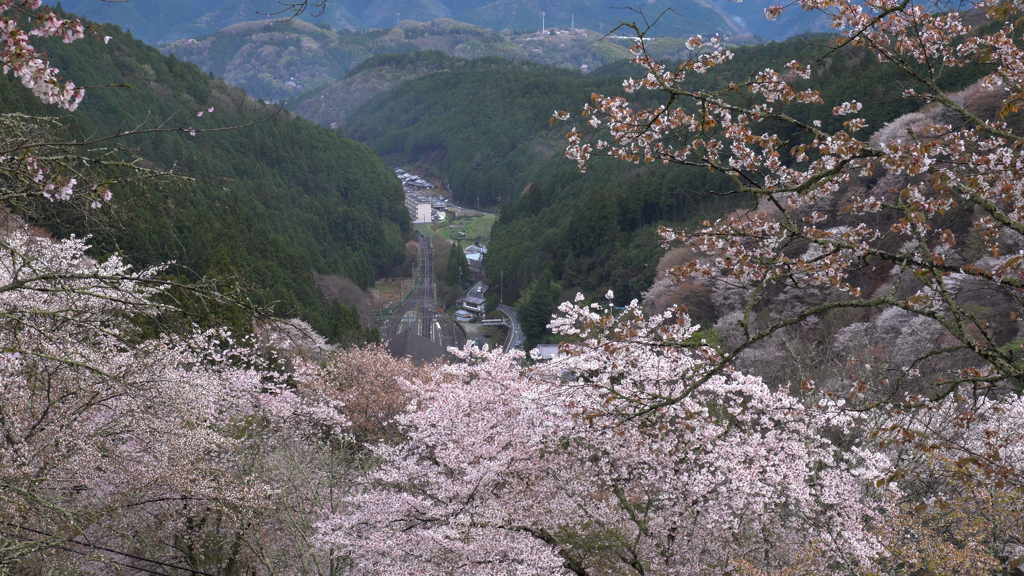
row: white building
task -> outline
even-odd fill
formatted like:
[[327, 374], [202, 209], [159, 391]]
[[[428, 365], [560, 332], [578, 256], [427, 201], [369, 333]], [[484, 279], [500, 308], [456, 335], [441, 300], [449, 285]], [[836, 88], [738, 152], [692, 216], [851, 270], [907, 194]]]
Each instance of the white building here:
[[486, 255], [487, 251], [486, 246], [478, 242], [475, 242], [471, 245], [467, 246], [464, 251], [468, 259], [473, 255], [480, 255], [482, 259], [482, 257]]
[[538, 361], [544, 361], [566, 356], [567, 355], [559, 350], [560, 346], [557, 344], [539, 344], [531, 353], [532, 358]]
[[464, 251], [468, 262], [471, 268], [478, 271], [482, 269], [487, 250], [486, 246], [481, 244], [478, 242], [473, 242], [475, 243], [465, 248]]
[[411, 218], [414, 223], [427, 223], [431, 222], [431, 202], [427, 200], [411, 195], [407, 194], [405, 202]]
[[460, 304], [463, 309], [478, 314], [484, 314], [484, 310], [486, 301], [483, 297], [465, 296]]

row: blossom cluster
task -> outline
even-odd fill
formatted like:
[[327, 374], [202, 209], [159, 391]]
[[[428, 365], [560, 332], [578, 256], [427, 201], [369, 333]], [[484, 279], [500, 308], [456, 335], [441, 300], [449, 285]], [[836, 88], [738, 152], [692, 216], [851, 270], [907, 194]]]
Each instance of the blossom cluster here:
[[[62, 82], [58, 75], [59, 70], [52, 66], [31, 44], [30, 36], [49, 37], [59, 37], [67, 44], [84, 37], [84, 29], [81, 23], [75, 19], [62, 19], [49, 9], [41, 9], [41, 0], [4, 0], [0, 5], [0, 64], [5, 74], [12, 73], [28, 88], [45, 103], [54, 104], [72, 111], [76, 109], [84, 95], [84, 90], [75, 86], [73, 82]], [[25, 19], [33, 22], [33, 27], [27, 31], [22, 23]]]
[[806, 562], [827, 571], [846, 566], [870, 567], [881, 547], [864, 523], [879, 516], [867, 494], [869, 482], [889, 469], [887, 459], [866, 449], [843, 454], [824, 437], [823, 430], [856, 425], [835, 403], [808, 404], [784, 392], [770, 390], [760, 379], [739, 373], [711, 374], [704, 345], [687, 346], [696, 328], [676, 312], [645, 319], [636, 303], [618, 314], [600, 305], [564, 304], [551, 329], [576, 340], [563, 346], [560, 359], [528, 369], [520, 365], [521, 355], [468, 349], [458, 352], [464, 363], [440, 367], [412, 385], [418, 396], [411, 411], [398, 419], [409, 432], [406, 442], [374, 447], [382, 463], [322, 526], [321, 543], [349, 559], [358, 574], [449, 573], [463, 569], [482, 574], [610, 574], [614, 573], [707, 574], [750, 568], [769, 570]]

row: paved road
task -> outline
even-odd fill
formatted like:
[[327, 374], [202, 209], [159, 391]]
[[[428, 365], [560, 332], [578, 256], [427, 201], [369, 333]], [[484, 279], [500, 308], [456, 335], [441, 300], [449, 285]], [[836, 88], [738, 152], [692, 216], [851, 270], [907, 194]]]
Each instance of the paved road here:
[[507, 352], [513, 348], [521, 348], [525, 341], [525, 337], [522, 332], [521, 327], [518, 321], [516, 311], [513, 307], [502, 304], [498, 306], [498, 311], [509, 317], [511, 326], [509, 333], [504, 346], [504, 351]]
[[392, 314], [384, 319], [381, 329], [382, 338], [386, 341], [407, 330], [413, 330], [415, 334], [427, 338], [444, 347], [461, 345], [460, 333], [456, 329], [453, 318], [444, 314], [438, 307], [436, 301], [436, 287], [434, 282], [432, 242], [429, 238], [417, 233], [420, 248], [418, 264], [420, 282], [414, 293]]
[[484, 294], [489, 286], [483, 284], [482, 280], [481, 282], [476, 283], [467, 293], [468, 298], [469, 297], [484, 298]]

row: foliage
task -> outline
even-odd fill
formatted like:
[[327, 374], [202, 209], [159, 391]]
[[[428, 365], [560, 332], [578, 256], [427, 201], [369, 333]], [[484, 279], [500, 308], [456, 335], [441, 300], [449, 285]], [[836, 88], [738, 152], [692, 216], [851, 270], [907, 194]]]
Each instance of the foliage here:
[[[448, 19], [440, 19], [424, 23], [407, 20], [388, 30], [347, 31], [333, 32], [300, 20], [274, 19], [237, 23], [213, 34], [179, 40], [162, 45], [161, 51], [191, 62], [258, 97], [293, 103], [323, 97], [328, 108], [346, 112], [366, 101], [370, 95], [381, 92], [402, 81], [453, 66], [456, 61], [491, 57], [512, 60], [527, 60], [576, 70], [585, 64], [592, 68], [629, 57], [628, 50], [591, 32], [545, 36], [535, 34], [507, 35]], [[303, 116], [324, 125], [344, 122], [346, 114], [321, 110], [317, 116]], [[354, 107], [346, 102], [349, 92], [359, 95]]]
[[[146, 333], [158, 318], [183, 312], [162, 297], [173, 289], [190, 289], [163, 276], [163, 267], [132, 268], [118, 255], [91, 259], [86, 240], [51, 240], [17, 226], [0, 236], [0, 567], [5, 573], [110, 573], [125, 568], [227, 574], [1012, 574], [1021, 570], [1024, 405], [1016, 340], [1024, 230], [1019, 221], [1021, 57], [1013, 31], [1020, 5], [993, 4], [987, 16], [999, 25], [968, 34], [958, 14], [934, 14], [910, 3], [868, 5], [812, 0], [853, 42], [866, 45], [923, 87], [933, 105], [902, 116], [867, 140], [855, 138], [865, 119], [801, 117], [799, 100], [818, 101], [823, 96], [789, 84], [810, 74], [794, 61], [787, 77], [768, 69], [723, 89], [715, 81], [691, 90], [688, 76], [729, 59], [729, 53], [706, 48], [671, 72], [636, 49], [645, 77], [625, 87], [667, 92], [668, 105], [653, 109], [598, 95], [585, 110], [591, 129], [604, 128], [614, 135], [570, 133], [569, 155], [585, 168], [597, 150], [629, 162], [647, 158], [714, 170], [757, 204], [686, 232], [661, 228], [661, 241], [685, 243], [675, 279], [696, 276], [718, 302], [732, 302], [734, 319], [703, 332], [675, 308], [649, 316], [639, 302], [601, 304], [579, 294], [547, 325], [562, 340], [559, 356], [546, 362], [472, 347], [457, 352], [461, 362], [418, 369], [378, 348], [334, 351], [301, 320], [257, 324], [259, 343], [240, 343], [227, 330], [175, 326], [176, 330]], [[137, 167], [129, 162], [112, 199], [76, 178], [97, 178], [88, 148], [80, 154], [59, 152], [70, 141], [43, 142], [3, 161], [3, 191], [28, 208], [49, 207], [55, 221], [94, 202], [113, 202], [130, 188]], [[635, 213], [624, 219], [612, 187], [591, 188], [581, 210], [571, 213], [568, 249], [581, 252], [620, 242]], [[848, 378], [817, 383], [776, 359], [800, 336], [816, 350], [839, 344]], [[982, 74], [984, 80], [958, 93], [946, 93], [928, 64], [970, 68], [976, 53], [983, 63], [952, 83]], [[541, 216], [554, 192], [528, 189], [510, 222]], [[552, 301], [560, 289], [550, 268], [530, 288], [523, 303]], [[27, 142], [47, 135], [56, 125], [10, 116], [2, 128], [25, 126]], [[176, 131], [198, 137], [209, 118], [190, 113]], [[749, 352], [770, 381], [737, 369]], [[834, 105], [833, 116], [856, 114], [863, 106], [851, 100]], [[220, 277], [229, 264], [220, 254], [210, 274]], [[861, 359], [888, 358], [882, 373]]]
[[545, 119], [548, 110], [560, 103], [583, 103], [590, 88], [582, 74], [556, 70], [524, 62], [511, 62], [495, 59], [459, 62], [459, 67], [406, 82], [388, 92], [376, 96], [351, 114], [344, 130], [352, 137], [367, 143], [382, 155], [412, 165], [431, 159], [429, 163], [437, 166], [456, 200], [475, 207], [478, 196], [482, 206], [493, 206], [500, 197], [508, 201], [523, 187], [523, 181], [544, 157], [541, 146], [546, 140], [552, 147], [562, 131], [550, 128]]
[[376, 328], [363, 328], [359, 312], [355, 306], [346, 306], [338, 302], [334, 302], [329, 305], [328, 321], [330, 325], [326, 333], [331, 334], [330, 342], [346, 346], [361, 345], [367, 343], [380, 342], [380, 335]]
[[446, 284], [466, 289], [471, 281], [472, 276], [466, 256], [459, 242], [457, 241], [452, 243], [443, 280]]
[[[30, 43], [29, 36], [58, 37], [66, 44], [82, 38], [85, 32], [83, 25], [75, 19], [67, 19], [48, 9], [42, 9], [40, 0], [7, 0], [0, 4], [2, 23], [0, 27], [0, 40], [2, 44], [0, 56], [4, 74], [12, 73], [45, 104], [54, 104], [72, 111], [78, 106], [84, 94], [83, 89], [76, 89], [73, 82], [62, 82], [58, 76], [59, 70], [49, 63], [44, 54], [39, 54], [34, 46]], [[31, 26], [24, 26], [22, 22], [30, 22]]]
[[[654, 161], [704, 167], [731, 177], [736, 190], [756, 197], [758, 210], [702, 224], [693, 234], [663, 230], [664, 239], [680, 239], [713, 259], [696, 259], [672, 271], [676, 277], [730, 278], [746, 295], [745, 311], [738, 320], [743, 333], [728, 358], [794, 321], [843, 307], [892, 307], [935, 321], [957, 344], [944, 349], [944, 355], [973, 350], [987, 367], [970, 366], [938, 391], [945, 394], [963, 379], [982, 386], [1021, 376], [1011, 356], [1000, 350], [1001, 337], [971, 306], [963, 287], [988, 283], [995, 292], [1014, 289], [1015, 259], [999, 255], [1015, 233], [1012, 200], [991, 194], [1016, 177], [1004, 171], [973, 171], [986, 149], [1002, 146], [1012, 135], [1010, 124], [985, 122], [977, 114], [985, 90], [1003, 90], [1003, 80], [992, 74], [960, 95], [947, 95], [938, 75], [922, 67], [930, 56], [921, 50], [937, 50], [951, 69], [964, 68], [980, 44], [1002, 42], [1001, 31], [966, 38], [961, 56], [952, 56], [945, 39], [970, 33], [958, 14], [917, 16], [922, 32], [892, 15], [897, 30], [926, 48], [915, 48], [872, 33], [873, 25], [841, 10], [832, 18], [862, 45], [929, 93], [922, 97], [911, 87], [903, 91], [903, 99], [922, 99], [942, 104], [884, 127], [868, 142], [853, 135], [870, 124], [862, 116], [842, 122], [806, 121], [806, 113], [789, 112], [825, 103], [821, 92], [798, 84], [811, 77], [811, 70], [791, 61], [787, 78], [768, 68], [726, 91], [709, 90], [703, 81], [690, 82], [734, 58], [712, 38], [705, 51], [671, 72], [637, 47], [635, 61], [651, 70], [651, 77], [623, 84], [627, 93], [649, 88], [671, 94], [672, 107], [632, 111], [624, 98], [593, 97], [595, 104], [583, 107], [592, 127], [607, 126], [613, 142], [583, 143], [579, 130], [570, 131], [568, 155], [585, 167], [592, 152], [605, 149], [610, 156], [631, 162]], [[757, 315], [775, 297], [789, 293], [774, 289], [792, 283], [821, 291], [810, 305], [789, 314]], [[994, 260], [983, 262], [955, 250], [957, 235], [966, 240], [973, 220]], [[888, 267], [896, 283], [871, 286], [854, 272], [866, 264]], [[893, 386], [913, 380], [920, 369], [934, 365], [936, 355], [929, 350], [903, 367]], [[853, 99], [833, 106], [834, 118], [858, 113], [864, 105]], [[957, 83], [992, 69], [984, 65], [964, 74], [942, 74], [942, 81]], [[734, 97], [741, 88], [763, 101], [750, 107]], [[1003, 114], [1014, 111], [1012, 87], [1004, 96]], [[768, 129], [787, 127], [786, 132], [757, 134], [761, 123]], [[802, 240], [799, 252], [787, 249]], [[964, 209], [982, 211], [972, 217]]]
[[528, 59], [537, 63], [575, 70], [593, 69], [612, 62], [623, 60], [629, 57], [628, 51], [614, 41], [597, 32], [585, 30], [579, 30], [574, 34], [563, 31], [548, 35], [533, 33], [509, 36], [510, 40], [522, 49]]
[[369, 58], [353, 68], [340, 80], [324, 88], [307, 92], [289, 99], [287, 103], [288, 108], [310, 121], [326, 126], [336, 127], [344, 124], [352, 112], [376, 94], [387, 91], [409, 80], [421, 77], [453, 66], [457, 60], [438, 50], [422, 50], [398, 55], [383, 55]]
[[[75, 113], [57, 117], [64, 127], [54, 137], [101, 141], [87, 154], [127, 162], [140, 157], [145, 159], [121, 171], [137, 174], [123, 184], [79, 177], [79, 188], [99, 186], [80, 197], [104, 204], [104, 219], [120, 222], [110, 230], [86, 210], [75, 214], [44, 199], [20, 206], [33, 212], [35, 219], [58, 236], [95, 232], [98, 250], [120, 251], [132, 262], [146, 266], [172, 259], [184, 268], [181, 273], [195, 280], [204, 276], [214, 264], [235, 272], [254, 287], [253, 296], [259, 303], [274, 303], [279, 314], [299, 314], [330, 336], [326, 306], [314, 284], [313, 272], [343, 274], [365, 288], [372, 284], [376, 270], [389, 270], [404, 259], [404, 236], [411, 231], [401, 186], [391, 171], [367, 147], [246, 98], [243, 93], [205, 75], [194, 66], [163, 56], [113, 27], [105, 27], [109, 40], [87, 37], [68, 47], [61, 43], [41, 44], [56, 67], [73, 71], [84, 85], [127, 85], [131, 87], [94, 89]], [[0, 79], [0, 99], [5, 109], [40, 116], [53, 114], [27, 91]], [[194, 177], [187, 186], [138, 182], [144, 167]], [[247, 126], [246, 130], [222, 130], [224, 126]], [[121, 134], [122, 147], [109, 138]], [[63, 172], [64, 184], [75, 174]], [[114, 196], [110, 203], [104, 197], [108, 190]]]
[[5, 233], [0, 261], [0, 515], [0, 573], [104, 573], [125, 566], [150, 566], [231, 575], [283, 572], [310, 574], [331, 570], [332, 554], [309, 545], [321, 507], [339, 497], [365, 464], [357, 442], [397, 437], [389, 417], [403, 408], [406, 397], [399, 379], [414, 377], [413, 367], [378, 348], [330, 354], [321, 362], [294, 356], [290, 373], [282, 373], [285, 355], [296, 349], [295, 343], [264, 336], [262, 346], [235, 341], [227, 330], [188, 330], [145, 339], [135, 325], [139, 316], [152, 318], [173, 311], [155, 298], [172, 284], [158, 279], [160, 268], [134, 271], [115, 256], [101, 263], [88, 257], [86, 243], [76, 238], [54, 242], [16, 230]]
[[529, 285], [523, 292], [516, 304], [518, 319], [523, 331], [527, 338], [527, 348], [541, 341], [545, 333], [553, 311], [558, 303], [562, 293], [562, 286], [553, 282], [551, 271], [545, 271], [540, 277]]
[[[843, 101], [828, 104], [832, 117], [808, 113], [825, 102], [826, 92], [809, 83], [814, 65], [792, 60], [781, 73], [770, 67], [717, 91], [702, 78], [735, 57], [713, 39], [691, 38], [690, 44], [701, 51], [678, 67], [661, 65], [645, 51], [642, 29], [633, 61], [647, 68], [647, 77], [625, 82], [626, 97], [597, 96], [582, 110], [592, 132], [570, 131], [567, 154], [585, 168], [596, 153], [633, 163], [654, 162], [706, 168], [731, 178], [735, 191], [754, 196], [756, 208], [703, 223], [691, 231], [662, 228], [662, 239], [691, 248], [692, 259], [670, 271], [675, 280], [699, 279], [733, 302], [731, 313], [719, 321], [727, 343], [716, 363], [724, 370], [767, 360], [795, 342], [826, 338], [846, 357], [846, 371], [826, 383], [826, 395], [843, 396], [884, 424], [869, 435], [901, 462], [881, 484], [900, 482], [889, 524], [878, 525], [887, 552], [884, 569], [896, 573], [1005, 573], [1019, 570], [1021, 552], [1013, 523], [1019, 512], [1020, 458], [1013, 447], [1018, 410], [1022, 365], [1007, 345], [1019, 334], [1022, 227], [1020, 220], [1020, 51], [1016, 3], [984, 2], [971, 13], [934, 13], [915, 3], [865, 3], [825, 0], [804, 5], [822, 12], [842, 34], [836, 50], [861, 50], [904, 78], [901, 99], [930, 105], [882, 125], [875, 110], [843, 93]], [[666, 99], [660, 107], [636, 106], [627, 95], [646, 90], [660, 91]], [[862, 320], [835, 330], [844, 313]], [[685, 400], [682, 394], [658, 399], [664, 407]], [[794, 372], [779, 370], [781, 386]], [[887, 334], [903, 335], [892, 348]], [[877, 129], [871, 138], [860, 135], [869, 126]]]
[[170, 42], [159, 47], [163, 52], [191, 62], [260, 98], [287, 101], [288, 107], [308, 119], [325, 126], [344, 123], [351, 111], [375, 95], [388, 90], [406, 81], [455, 66], [459, 60], [493, 57], [512, 60], [527, 60], [576, 70], [585, 64], [591, 69], [607, 63], [628, 58], [628, 50], [591, 32], [569, 35], [542, 36], [534, 34], [508, 36], [450, 20], [439, 20], [423, 23], [407, 20], [391, 30], [345, 31], [336, 33], [299, 20], [276, 19], [235, 24], [213, 34]]
[[127, 530], [129, 540], [148, 528], [147, 515], [163, 516], [169, 528], [190, 512], [188, 502], [204, 501], [224, 512], [262, 490], [243, 478], [227, 474], [231, 465], [219, 457], [235, 449], [244, 421], [264, 412], [281, 386], [265, 362], [231, 340], [226, 332], [210, 331], [138, 341], [132, 317], [155, 314], [162, 308], [152, 300], [162, 288], [154, 284], [159, 268], [135, 272], [115, 256], [101, 263], [86, 257], [87, 244], [75, 238], [53, 243], [17, 230], [5, 236], [0, 261], [0, 300], [4, 311], [0, 319], [0, 511], [6, 525], [0, 540], [0, 570], [45, 558], [53, 549], [84, 541], [112, 542]]
[[336, 33], [299, 20], [273, 19], [235, 24], [215, 34], [180, 40], [161, 46], [163, 52], [194, 63], [206, 72], [211, 72], [255, 96], [271, 100], [280, 100], [322, 87], [342, 79], [348, 71], [361, 62], [377, 54], [410, 52], [419, 49], [397, 37], [393, 38], [382, 31]]
[[[382, 462], [321, 526], [321, 541], [350, 561], [355, 574], [383, 574], [409, 571], [443, 575], [471, 569], [475, 574], [719, 574], [731, 571], [797, 570], [836, 573], [870, 568], [881, 546], [866, 524], [881, 517], [870, 483], [884, 473], [888, 459], [869, 449], [838, 451], [824, 430], [853, 423], [835, 402], [807, 403], [743, 374], [715, 375], [696, 388], [690, 384], [713, 365], [711, 349], [686, 346], [694, 333], [685, 318], [644, 317], [636, 304], [617, 314], [598, 305], [578, 306], [566, 303], [554, 331], [580, 343], [562, 345], [565, 358], [526, 370], [520, 357], [469, 349], [462, 354], [465, 363], [439, 367], [417, 384], [419, 409], [398, 419], [409, 431], [406, 442], [373, 448]], [[666, 406], [657, 398], [682, 396], [686, 399]]]
[[[577, 174], [556, 156], [553, 141], [562, 131], [538, 120], [546, 109], [559, 108], [559, 102], [575, 102], [582, 107], [590, 94], [615, 90], [636, 66], [614, 64], [584, 75], [518, 64], [486, 67], [482, 61], [464, 69], [453, 69], [406, 82], [366, 103], [346, 125], [346, 131], [398, 163], [434, 166], [459, 201], [473, 206], [478, 196], [484, 205], [500, 203], [500, 220], [494, 229], [486, 270], [492, 285], [503, 270], [512, 298], [548, 269], [562, 285], [595, 294], [613, 289], [621, 306], [640, 296], [654, 280], [654, 264], [660, 253], [655, 228], [672, 222], [685, 228], [748, 204], [749, 198], [719, 194], [736, 190], [733, 183], [721, 174], [695, 168], [650, 165], [631, 167], [612, 162], [592, 161], [586, 174]], [[822, 65], [814, 67], [812, 80], [823, 97], [823, 111], [849, 97], [876, 104], [867, 109], [869, 123], [880, 124], [917, 109], [920, 104], [900, 98], [899, 72], [883, 65], [860, 48], [827, 52], [831, 36], [804, 36], [787, 42], [737, 48], [733, 60], [694, 80], [710, 91], [741, 82], [766, 62], [781, 65], [793, 59], [823, 57]], [[966, 86], [983, 72], [947, 70], [940, 81], [950, 90]], [[808, 122], [816, 107], [787, 106], [787, 112]], [[651, 94], [637, 93], [638, 102], [654, 105]], [[791, 135], [793, 130], [779, 123], [780, 137]], [[615, 221], [611, 227], [594, 224]]]

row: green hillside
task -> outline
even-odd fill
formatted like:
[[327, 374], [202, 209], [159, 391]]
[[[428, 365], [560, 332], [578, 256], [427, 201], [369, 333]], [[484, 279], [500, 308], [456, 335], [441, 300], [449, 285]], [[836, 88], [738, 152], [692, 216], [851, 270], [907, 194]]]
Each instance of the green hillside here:
[[[347, 0], [330, 0], [324, 7], [307, 10], [299, 19], [324, 25], [336, 30], [368, 30], [393, 28], [401, 21], [427, 22], [439, 19], [453, 19], [495, 31], [538, 32], [543, 25], [550, 30], [568, 30], [573, 26], [594, 30], [602, 34], [609, 32], [622, 21], [642, 23], [645, 17], [652, 22], [668, 9], [672, 9], [659, 22], [652, 34], [660, 36], [682, 36], [719, 33], [730, 37], [748, 34], [747, 29], [733, 14], [749, 19], [750, 11], [732, 3], [717, 3], [707, 0], [648, 0], [633, 7], [643, 8], [644, 16], [624, 8], [629, 3], [617, 4], [601, 0]], [[136, 36], [149, 42], [163, 42], [209, 34], [238, 23], [278, 16], [284, 5], [272, 0], [132, 0], [128, 2], [105, 2], [97, 0], [64, 0], [64, 8], [97, 21], [114, 23], [131, 29]], [[802, 32], [803, 28], [790, 28], [787, 35]]]
[[371, 57], [384, 54], [402, 54], [423, 50], [437, 50], [464, 58], [495, 56], [513, 59], [526, 59], [525, 52], [506, 38], [494, 32], [450, 20], [439, 20], [424, 24], [407, 20], [400, 28], [359, 32], [347, 31], [337, 32], [298, 20], [275, 19], [236, 24], [211, 35], [177, 41], [160, 47], [163, 52], [191, 62], [258, 97], [276, 100], [290, 98], [342, 80], [351, 69]]
[[368, 144], [384, 156], [402, 164], [423, 165], [428, 174], [444, 179], [458, 201], [493, 207], [502, 197], [507, 201], [527, 184], [537, 167], [548, 158], [560, 156], [565, 127], [549, 125], [551, 110], [579, 108], [597, 86], [614, 90], [615, 79], [588, 79], [585, 75], [524, 62], [511, 62], [494, 59], [461, 62], [457, 68], [410, 81], [375, 97], [351, 114], [344, 127], [347, 134]]
[[[333, 92], [344, 91], [363, 80], [352, 80], [350, 73], [357, 65], [375, 56], [400, 55], [420, 51], [439, 51], [461, 59], [493, 57], [515, 60], [528, 60], [570, 69], [593, 68], [629, 57], [627, 41], [604, 38], [601, 34], [586, 30], [549, 34], [503, 34], [450, 19], [435, 20], [425, 23], [404, 19], [399, 26], [384, 30], [334, 32], [321, 22], [312, 24], [299, 20], [272, 19], [239, 23], [209, 35], [172, 42], [161, 46], [162, 51], [193, 63], [258, 97], [273, 100], [308, 98], [308, 93], [333, 84]], [[328, 104], [352, 108], [349, 93], [338, 95], [342, 101]], [[323, 125], [344, 121], [343, 117], [314, 118]], [[431, 61], [426, 70], [436, 70]]]
[[[110, 234], [97, 234], [96, 241], [106, 250], [119, 249], [140, 265], [174, 260], [198, 274], [235, 269], [256, 287], [260, 301], [275, 302], [278, 314], [299, 314], [330, 335], [327, 308], [314, 284], [313, 274], [342, 274], [364, 287], [372, 285], [377, 270], [390, 270], [405, 259], [403, 236], [411, 232], [401, 186], [391, 170], [368, 147], [245, 96], [241, 91], [200, 71], [196, 66], [165, 55], [109, 25], [103, 31], [114, 38], [107, 44], [91, 36], [68, 47], [58, 42], [38, 42], [54, 64], [80, 85], [124, 85], [128, 87], [91, 88], [77, 112], [63, 115], [73, 135], [102, 138], [129, 129], [182, 126], [184, 131], [138, 135], [122, 140], [133, 152], [160, 169], [172, 169], [201, 179], [195, 184], [178, 187], [137, 186], [114, 189], [114, 210], [99, 215], [129, 219]], [[5, 75], [0, 81], [0, 108], [37, 115], [58, 115]], [[97, 226], [89, 219], [57, 219], [42, 205], [43, 224], [58, 235], [89, 232]], [[201, 132], [207, 129], [251, 124], [239, 130]], [[210, 108], [215, 110], [197, 118], [193, 113]], [[190, 137], [187, 127], [201, 131]]]
[[459, 65], [460, 60], [437, 50], [426, 50], [397, 55], [380, 55], [365, 61], [352, 70], [340, 81], [289, 100], [287, 105], [290, 110], [309, 120], [325, 126], [341, 126], [352, 112], [375, 95], [391, 89], [405, 82], [436, 72], [446, 70]]
[[[655, 232], [657, 225], [695, 223], [743, 205], [744, 198], [713, 194], [731, 190], [728, 179], [699, 169], [594, 161], [585, 175], [562, 156], [568, 125], [548, 123], [553, 110], [579, 110], [592, 93], [620, 94], [622, 79], [639, 70], [624, 62], [603, 67], [588, 75], [531, 64], [484, 60], [412, 80], [373, 98], [351, 114], [343, 127], [348, 135], [369, 144], [393, 163], [413, 166], [446, 182], [459, 202], [499, 208], [501, 215], [493, 230], [485, 271], [495, 284], [503, 272], [506, 301], [522, 294], [529, 304], [537, 293], [547, 310], [560, 290], [600, 293], [613, 288], [620, 304], [639, 297], [653, 280], [659, 249]], [[827, 111], [842, 101], [854, 99], [865, 104], [865, 118], [873, 128], [915, 109], [918, 104], [899, 97], [904, 87], [871, 54], [850, 50], [822, 55], [831, 40], [826, 36], [807, 36], [780, 43], [736, 48], [734, 60], [707, 76], [692, 76], [691, 88], [708, 88], [744, 81], [753, 72], [768, 66], [780, 67], [793, 59], [815, 62], [813, 78], [806, 84], [820, 90], [825, 103], [818, 106], [792, 106], [788, 113], [807, 120], [813, 114], [828, 118]], [[943, 78], [951, 90], [967, 85], [981, 73], [949, 69]], [[632, 96], [641, 105], [656, 105], [661, 95], [643, 91]], [[786, 127], [765, 123], [763, 131], [785, 133]], [[837, 129], [841, 119], [826, 120], [826, 129]]]

